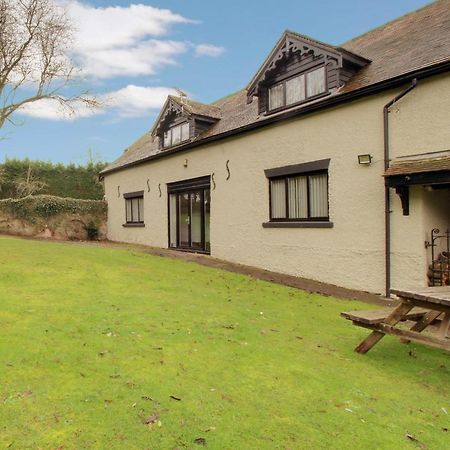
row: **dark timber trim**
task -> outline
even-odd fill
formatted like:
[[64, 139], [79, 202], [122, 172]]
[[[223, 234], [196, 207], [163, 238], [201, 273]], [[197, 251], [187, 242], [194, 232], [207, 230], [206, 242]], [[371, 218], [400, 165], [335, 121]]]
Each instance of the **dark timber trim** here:
[[132, 192], [128, 193], [124, 193], [123, 196], [126, 199], [130, 198], [134, 198], [143, 197], [144, 196], [144, 192], [143, 190], [141, 191]]
[[286, 166], [271, 169], [267, 169], [264, 171], [267, 178], [271, 178], [280, 176], [295, 175], [300, 175], [303, 173], [318, 171], [323, 171], [328, 170], [331, 159], [324, 159], [320, 160], [309, 162]]
[[168, 190], [168, 194], [189, 190], [202, 189], [210, 189], [210, 175], [206, 176], [197, 178], [168, 183], [167, 186]]
[[426, 172], [407, 174], [386, 176], [385, 183], [387, 187], [395, 188], [399, 187], [415, 185], [438, 185], [450, 183], [450, 171], [442, 171]]
[[278, 222], [272, 221], [274, 222], [266, 222], [262, 223], [263, 228], [333, 228], [334, 226], [333, 222], [325, 221], [315, 221], [309, 220], [307, 221], [289, 221], [281, 222], [283, 221]]
[[376, 94], [388, 89], [396, 88], [402, 86], [415, 78], [426, 78], [450, 71], [450, 58], [448, 60], [431, 65], [425, 68], [418, 69], [377, 83], [342, 94], [325, 97], [323, 101], [306, 105], [299, 109], [290, 110], [276, 115], [269, 116], [262, 120], [246, 125], [193, 142], [189, 142], [176, 148], [145, 157], [139, 160], [127, 163], [117, 167], [102, 171], [99, 176], [102, 176], [147, 162], [154, 160], [159, 159], [196, 148], [233, 136], [246, 132], [265, 127], [291, 118], [304, 116], [320, 110], [342, 104], [362, 98], [366, 96]]
[[399, 195], [401, 202], [403, 214], [405, 216], [409, 216], [409, 187], [407, 186], [398, 186], [396, 189], [396, 194]]

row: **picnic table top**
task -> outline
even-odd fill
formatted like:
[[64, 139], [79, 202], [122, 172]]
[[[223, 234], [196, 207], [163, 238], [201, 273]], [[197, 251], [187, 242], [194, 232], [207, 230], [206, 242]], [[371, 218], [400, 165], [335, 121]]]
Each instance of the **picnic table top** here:
[[389, 291], [399, 297], [411, 300], [417, 300], [422, 302], [426, 302], [430, 304], [435, 304], [450, 307], [450, 286], [438, 286], [434, 287], [423, 287], [403, 289], [392, 289]]

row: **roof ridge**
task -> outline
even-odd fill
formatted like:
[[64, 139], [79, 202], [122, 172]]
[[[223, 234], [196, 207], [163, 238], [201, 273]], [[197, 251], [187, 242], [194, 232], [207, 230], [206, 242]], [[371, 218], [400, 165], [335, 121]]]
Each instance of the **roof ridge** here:
[[168, 94], [168, 97], [177, 103], [181, 106], [189, 106], [189, 104], [194, 104], [204, 106], [215, 109], [220, 110], [219, 106], [215, 105], [216, 101], [215, 102], [207, 103], [192, 99], [188, 97], [184, 97], [178, 96], [172, 94]]
[[189, 98], [185, 98], [185, 101], [192, 103], [195, 103], [201, 105], [215, 108], [220, 109], [220, 108], [216, 106], [212, 103], [206, 103], [195, 100]]

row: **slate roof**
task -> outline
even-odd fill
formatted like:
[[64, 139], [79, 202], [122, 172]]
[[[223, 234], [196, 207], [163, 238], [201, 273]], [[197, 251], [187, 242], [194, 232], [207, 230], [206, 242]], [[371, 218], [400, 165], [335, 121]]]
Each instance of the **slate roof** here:
[[413, 160], [408, 160], [406, 161], [393, 163], [386, 171], [384, 175], [388, 177], [390, 176], [414, 174], [415, 173], [435, 172], [446, 171], [450, 171], [450, 156], [445, 156], [437, 158], [432, 158]]
[[[343, 49], [373, 61], [355, 74], [343, 88], [331, 95], [336, 98], [405, 74], [440, 63], [450, 62], [450, 0], [439, 0], [340, 45]], [[207, 130], [193, 139], [194, 143], [252, 124], [262, 123], [269, 118], [258, 114], [258, 102], [247, 103], [247, 93], [245, 89], [209, 105], [190, 100], [182, 99], [194, 114], [208, 115], [217, 114], [218, 121]], [[192, 140], [166, 150], [159, 150], [157, 139], [152, 138], [150, 130], [128, 148], [119, 158], [104, 169], [103, 173], [136, 163], [140, 161], [164, 152], [170, 153], [175, 149], [192, 145]], [[299, 111], [306, 109], [312, 104], [310, 103], [292, 108]], [[332, 96], [327, 96], [315, 102], [324, 103]], [[173, 97], [179, 102], [181, 98]], [[277, 115], [271, 113], [270, 118]], [[286, 110], [277, 114], [282, 115]]]

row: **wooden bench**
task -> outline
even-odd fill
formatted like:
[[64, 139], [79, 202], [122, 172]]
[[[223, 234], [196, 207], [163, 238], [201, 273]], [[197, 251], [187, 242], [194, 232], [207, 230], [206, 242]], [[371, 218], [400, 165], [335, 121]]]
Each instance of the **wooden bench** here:
[[[371, 311], [362, 311], [342, 312], [341, 316], [351, 321], [355, 325], [372, 330], [371, 334], [356, 347], [355, 351], [359, 353], [366, 353], [387, 334], [399, 337], [402, 342], [415, 342], [450, 351], [450, 286], [422, 288], [403, 290], [391, 289], [391, 293], [398, 296], [400, 302], [396, 308]], [[442, 318], [437, 336], [420, 333], [426, 329], [438, 318]], [[410, 329], [395, 327], [400, 322], [409, 320], [416, 321]]]
[[[356, 325], [361, 324], [372, 325], [381, 323], [393, 312], [393, 308], [388, 309], [376, 310], [368, 310], [346, 312], [342, 312], [341, 316], [348, 320], [350, 320]], [[429, 311], [423, 308], [414, 308], [404, 316], [401, 320], [408, 320], [417, 321], [423, 318], [423, 316]]]

